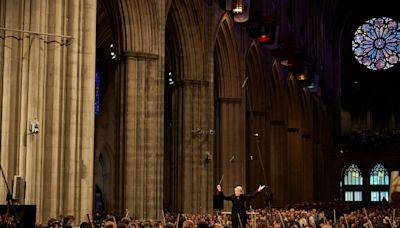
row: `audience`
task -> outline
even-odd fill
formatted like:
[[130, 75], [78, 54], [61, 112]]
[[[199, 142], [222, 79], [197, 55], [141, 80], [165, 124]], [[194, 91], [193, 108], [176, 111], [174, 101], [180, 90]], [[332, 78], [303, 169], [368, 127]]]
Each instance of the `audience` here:
[[[364, 207], [364, 205], [351, 204], [336, 202], [307, 204], [289, 205], [284, 208], [278, 208], [255, 210], [252, 211], [258, 213], [253, 217], [249, 216], [247, 228], [400, 228], [400, 210], [395, 211], [386, 204]], [[140, 221], [127, 217], [123, 217], [118, 219], [111, 213], [102, 215], [96, 214], [94, 217], [93, 227], [97, 228], [159, 228], [163, 227], [170, 228], [227, 228], [231, 227], [231, 223], [227, 214], [223, 213], [218, 213], [202, 215], [198, 214], [179, 214], [179, 222], [178, 215], [170, 212], [165, 212], [165, 221]], [[77, 225], [73, 226], [74, 222], [74, 217], [68, 216], [58, 220], [53, 218], [48, 221], [47, 227], [76, 227]], [[13, 217], [4, 215], [0, 217], [0, 227], [16, 227], [13, 223]], [[88, 222], [84, 222], [79, 226], [82, 228], [92, 227]]]

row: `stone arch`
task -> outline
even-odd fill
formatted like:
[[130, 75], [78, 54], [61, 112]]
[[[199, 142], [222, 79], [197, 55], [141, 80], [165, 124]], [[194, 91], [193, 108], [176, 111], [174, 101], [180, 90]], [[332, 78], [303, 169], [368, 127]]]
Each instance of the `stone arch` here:
[[[246, 189], [246, 176], [245, 151], [246, 147], [245, 136], [245, 130], [246, 125], [245, 118], [245, 110], [244, 89], [241, 88], [244, 78], [242, 71], [241, 57], [237, 45], [237, 39], [234, 28], [233, 20], [229, 14], [223, 14], [219, 22], [215, 32], [213, 50], [213, 66], [214, 74], [213, 78], [214, 84], [214, 110], [215, 121], [214, 125], [216, 130], [215, 139], [215, 172], [214, 177], [215, 183], [218, 183], [222, 175], [224, 175], [224, 180], [223, 187], [226, 189], [232, 189], [238, 185], [242, 185]], [[229, 205], [227, 202], [225, 206]]]
[[[172, 119], [170, 161], [169, 165], [170, 191], [165, 193], [172, 210], [188, 213], [206, 213], [212, 211], [213, 175], [213, 163], [204, 158], [213, 152], [213, 107], [210, 95], [213, 91], [213, 84], [209, 69], [206, 69], [206, 64], [210, 61], [209, 46], [206, 41], [205, 31], [206, 27], [203, 16], [203, 2], [199, 0], [190, 1], [178, 0], [173, 0], [169, 9], [166, 24], [165, 43], [168, 54], [168, 63], [174, 79], [174, 86], [171, 99], [172, 108], [171, 119]], [[196, 182], [188, 181], [194, 179], [198, 180]]]
[[282, 101], [286, 99], [286, 93], [283, 91], [284, 85], [282, 78], [281, 67], [279, 60], [275, 59], [273, 62], [271, 80], [271, 96], [270, 94], [271, 102], [271, 119], [274, 120], [286, 121], [286, 118], [284, 116], [286, 112], [286, 104], [282, 104]]
[[215, 42], [213, 51], [214, 69], [214, 87], [215, 127], [216, 131], [215, 138], [215, 154], [216, 159], [214, 180], [218, 183], [222, 175], [224, 175], [224, 180], [223, 187], [226, 189], [232, 189], [239, 184], [246, 188], [245, 143], [245, 101], [243, 95], [246, 92], [240, 87], [243, 81], [242, 68], [240, 61], [236, 37], [233, 24], [233, 20], [228, 14], [224, 14], [219, 23], [215, 35]]
[[161, 5], [158, 5], [155, 0], [145, 1], [133, 0], [120, 0], [115, 2], [118, 6], [118, 12], [120, 16], [118, 17], [120, 26], [121, 24], [126, 29], [121, 29], [118, 34], [118, 38], [124, 51], [130, 51], [135, 50], [135, 52], [144, 53], [155, 53], [158, 51], [153, 48], [157, 48], [159, 28], [162, 26], [162, 23], [156, 19], [160, 17]]
[[[114, 157], [114, 153], [111, 147], [107, 142], [102, 147], [102, 149], [98, 151], [95, 155], [95, 170], [94, 176], [95, 184], [101, 190], [102, 194], [102, 200], [104, 204], [103, 209], [114, 209], [114, 191], [113, 187], [115, 182], [114, 178], [115, 174], [114, 165], [115, 164]], [[95, 209], [97, 209], [96, 206], [96, 195], [95, 198]]]
[[250, 98], [254, 109], [258, 112], [266, 112], [268, 106], [268, 100], [266, 76], [263, 72], [263, 65], [261, 61], [262, 55], [259, 44], [253, 41], [248, 50], [246, 57], [246, 77], [248, 77], [248, 82], [247, 80], [249, 90], [246, 95]]
[[158, 219], [162, 218], [163, 180], [163, 133], [164, 76], [164, 32], [166, 16], [166, 1], [150, 0], [146, 1], [134, 0], [124, 0], [108, 1], [100, 0], [110, 15], [114, 37], [114, 47], [117, 56], [115, 60], [116, 69], [115, 74], [115, 131], [115, 164], [121, 167], [115, 170], [115, 211], [122, 211], [129, 208], [131, 215], [139, 219]]
[[288, 170], [288, 180], [292, 185], [294, 187], [289, 190], [289, 202], [302, 202], [305, 193], [304, 191], [304, 187], [302, 182], [304, 174], [303, 159], [303, 154], [300, 128], [301, 116], [300, 100], [298, 86], [297, 81], [292, 73], [289, 77], [287, 84], [288, 104], [288, 111], [287, 116], [288, 126], [287, 130], [288, 144], [288, 163], [289, 161]]
[[302, 156], [303, 168], [302, 172], [303, 192], [302, 201], [310, 202], [314, 200], [314, 184], [315, 182], [313, 176], [317, 166], [314, 160], [313, 135], [313, 120], [318, 121], [318, 117], [313, 118], [312, 107], [312, 96], [309, 92], [307, 88], [303, 87], [300, 93], [300, 113], [299, 114], [301, 118], [300, 121], [300, 132], [301, 136]]
[[287, 84], [288, 102], [288, 113], [287, 111], [288, 117], [288, 127], [291, 128], [298, 129], [298, 131], [300, 127], [301, 105], [302, 105], [299, 91], [297, 82], [294, 75], [292, 73], [289, 77]]
[[273, 204], [278, 206], [282, 206], [289, 202], [288, 195], [289, 197], [288, 184], [288, 168], [287, 137], [288, 139], [287, 130], [287, 115], [286, 111], [288, 105], [286, 101], [288, 96], [286, 92], [284, 92], [284, 84], [282, 78], [282, 70], [279, 61], [275, 59], [272, 66], [272, 74], [270, 78], [271, 82], [271, 89], [269, 94], [271, 107], [270, 110], [271, 114], [270, 127], [270, 162], [269, 164], [271, 172], [271, 184], [270, 182], [272, 192], [275, 193]]
[[226, 12], [222, 17], [217, 30], [215, 39], [214, 56], [214, 66], [216, 70], [216, 81], [217, 87], [216, 91], [218, 96], [221, 98], [237, 98], [241, 97], [242, 91], [240, 87], [240, 82], [242, 81], [241, 70], [241, 65], [239, 60], [239, 56], [236, 38], [234, 29], [233, 24], [233, 19]]
[[301, 127], [302, 135], [306, 134], [311, 136], [313, 127], [312, 108], [313, 103], [312, 99], [312, 95], [310, 94], [308, 89], [304, 88], [303, 88], [301, 92], [301, 96], [300, 97], [301, 101], [300, 105], [301, 113], [301, 124], [300, 122]]
[[204, 77], [204, 49], [205, 42], [204, 25], [204, 21], [201, 14], [201, 2], [197, 0], [193, 1], [173, 0], [170, 6], [166, 24], [166, 33], [167, 45], [170, 45], [171, 55], [175, 57], [174, 68], [176, 79], [178, 82], [182, 80], [195, 80], [199, 81], [208, 79]]

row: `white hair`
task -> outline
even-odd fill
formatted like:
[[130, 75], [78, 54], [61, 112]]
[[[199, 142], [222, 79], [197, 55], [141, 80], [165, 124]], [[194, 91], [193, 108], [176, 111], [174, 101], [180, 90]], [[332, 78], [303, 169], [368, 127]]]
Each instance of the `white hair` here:
[[233, 189], [236, 191], [237, 190], [241, 192], [242, 194], [243, 192], [243, 188], [241, 186], [237, 186]]

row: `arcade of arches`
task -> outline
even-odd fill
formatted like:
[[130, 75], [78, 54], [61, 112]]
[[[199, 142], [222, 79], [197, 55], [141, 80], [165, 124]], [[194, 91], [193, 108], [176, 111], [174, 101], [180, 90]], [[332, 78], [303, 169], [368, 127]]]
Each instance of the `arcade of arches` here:
[[[359, 154], [346, 151], [340, 154], [340, 102], [341, 48], [345, 41], [332, 19], [342, 6], [329, 7], [330, 1], [298, 0], [274, 1], [253, 1], [254, 8], [277, 19], [284, 50], [274, 50], [250, 37], [245, 27], [235, 22], [233, 14], [225, 10], [225, 1], [209, 0], [64, 0], [55, 1], [23, 0], [0, 0], [0, 27], [39, 32], [25, 32], [4, 29], [0, 30], [0, 86], [1, 164], [9, 181], [16, 175], [24, 176], [26, 184], [25, 204], [37, 204], [37, 221], [45, 221], [60, 214], [72, 214], [80, 221], [86, 214], [98, 210], [121, 212], [127, 208], [136, 219], [161, 219], [163, 208], [188, 213], [207, 213], [212, 211], [215, 186], [223, 176], [222, 187], [228, 191], [241, 184], [248, 193], [261, 184], [266, 184], [273, 194], [273, 206], [335, 199], [351, 196], [339, 187], [345, 171]], [[298, 74], [277, 57], [281, 52], [301, 54], [314, 74], [319, 76], [320, 90], [314, 90], [299, 79], [302, 75]], [[356, 165], [365, 176], [369, 176], [374, 155], [370, 150]], [[393, 149], [382, 160], [382, 166], [389, 172], [399, 164]], [[346, 191], [355, 199], [358, 191], [381, 193], [386, 190], [350, 186]], [[250, 202], [253, 208], [264, 207], [264, 197], [259, 197]], [[28, 134], [31, 123], [39, 122], [39, 134]], [[0, 184], [0, 197], [7, 194], [4, 186]]]

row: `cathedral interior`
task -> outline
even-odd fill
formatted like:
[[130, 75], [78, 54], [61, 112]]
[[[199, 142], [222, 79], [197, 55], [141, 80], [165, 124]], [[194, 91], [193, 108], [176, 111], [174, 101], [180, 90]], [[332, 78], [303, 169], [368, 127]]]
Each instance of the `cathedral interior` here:
[[[400, 16], [394, 0], [373, 4], [359, 0], [61, 0], [0, 0], [0, 163], [16, 205], [36, 205], [36, 224], [60, 215], [73, 215], [77, 221], [85, 221], [86, 215], [101, 211], [112, 211], [117, 214], [128, 210], [133, 217], [139, 219], [162, 219], [164, 210], [197, 214], [211, 213], [215, 208], [215, 186], [219, 183], [227, 192], [240, 184], [246, 192], [251, 192], [264, 183], [273, 195], [272, 207], [281, 207], [290, 204], [331, 201], [377, 203], [383, 200], [400, 203], [400, 197], [390, 197], [400, 190], [398, 174], [400, 167], [400, 77]], [[7, 206], [7, 186], [0, 180], [0, 203]], [[265, 197], [258, 197], [247, 203], [253, 208], [265, 208]], [[19, 179], [24, 183], [22, 196], [17, 194]], [[229, 210], [229, 202], [224, 202], [224, 210]]]

